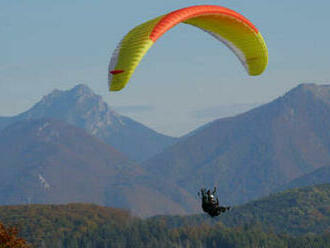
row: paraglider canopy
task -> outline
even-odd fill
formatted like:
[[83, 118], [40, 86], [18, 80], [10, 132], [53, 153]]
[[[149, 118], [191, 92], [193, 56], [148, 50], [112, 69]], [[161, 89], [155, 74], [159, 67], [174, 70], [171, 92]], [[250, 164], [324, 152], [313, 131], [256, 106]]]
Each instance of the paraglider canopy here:
[[246, 69], [249, 75], [259, 75], [265, 70], [268, 60], [268, 53], [266, 45], [262, 36], [256, 27], [246, 18], [240, 14], [230, 9], [214, 5], [200, 5], [180, 9], [158, 17], [141, 24], [132, 29], [122, 40], [114, 51], [110, 61], [108, 75], [109, 89], [112, 91], [118, 91], [124, 88], [128, 82], [138, 64], [149, 49], [162, 35], [175, 26], [180, 23], [190, 24], [208, 33], [229, 47], [235, 53]]

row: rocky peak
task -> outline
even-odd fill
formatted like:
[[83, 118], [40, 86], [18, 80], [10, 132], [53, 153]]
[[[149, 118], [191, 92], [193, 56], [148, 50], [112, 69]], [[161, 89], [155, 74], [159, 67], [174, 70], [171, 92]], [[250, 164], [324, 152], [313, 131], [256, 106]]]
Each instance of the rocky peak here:
[[301, 99], [308, 97], [313, 97], [328, 103], [330, 102], [330, 85], [319, 85], [312, 83], [303, 83], [291, 90], [286, 94], [284, 96], [285, 99], [289, 99], [294, 100], [298, 98]]
[[103, 102], [101, 97], [97, 95], [86, 85], [82, 84], [78, 84], [70, 90], [65, 91], [56, 89], [54, 90], [49, 94], [43, 97], [41, 103], [44, 104], [46, 103], [48, 105], [52, 104], [56, 101], [65, 101], [63, 100], [69, 101], [72, 103], [79, 102], [83, 102], [84, 100], [93, 99], [97, 101]]
[[86, 85], [82, 84], [78, 84], [69, 91], [72, 95], [76, 95], [82, 97], [82, 96], [85, 97], [93, 97], [98, 96]]
[[[170, 137], [162, 135], [127, 117], [120, 115], [110, 108], [107, 103], [103, 101], [102, 97], [96, 94], [86, 85], [80, 84], [69, 90], [60, 90], [56, 89], [46, 96], [27, 111], [11, 118], [7, 121], [0, 121], [0, 130], [11, 123], [27, 119], [34, 119], [49, 118], [62, 121], [81, 128], [102, 140], [106, 143], [111, 145], [136, 160], [141, 160], [154, 154], [159, 152], [164, 147], [169, 145], [177, 140]], [[138, 150], [136, 146], [140, 146]]]
[[102, 97], [96, 94], [87, 86], [83, 84], [79, 84], [70, 90], [64, 91], [56, 89], [46, 96], [29, 110], [21, 115], [21, 119], [32, 119], [47, 117], [66, 121], [77, 126], [84, 128], [92, 134], [96, 134], [99, 130], [99, 128], [109, 125], [117, 126], [122, 124], [121, 116], [111, 109], [102, 99]]
[[330, 104], [330, 86], [329, 84], [327, 85], [314, 85], [314, 87], [310, 87], [309, 89], [313, 94], [316, 97], [328, 104]]

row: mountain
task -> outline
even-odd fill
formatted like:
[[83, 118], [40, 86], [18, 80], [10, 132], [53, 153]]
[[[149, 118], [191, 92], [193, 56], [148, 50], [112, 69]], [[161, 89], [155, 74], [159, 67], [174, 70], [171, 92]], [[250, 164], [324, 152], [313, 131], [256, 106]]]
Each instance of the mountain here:
[[328, 166], [324, 166], [311, 172], [306, 174], [291, 181], [287, 184], [280, 186], [278, 190], [279, 191], [287, 190], [288, 189], [301, 187], [315, 185], [321, 184], [330, 183], [330, 165]]
[[60, 121], [45, 119], [40, 120], [26, 120], [17, 122], [5, 128], [0, 134], [0, 165], [2, 173], [0, 174], [1, 188], [1, 193], [0, 195], [2, 204], [19, 204], [32, 202], [39, 203], [55, 202], [60, 203], [74, 201], [79, 201], [96, 202], [102, 205], [105, 200], [103, 195], [104, 185], [120, 175], [120, 170], [125, 170], [124, 175], [128, 173], [135, 174], [139, 173], [138, 167], [133, 164], [123, 155], [111, 147], [89, 135], [83, 130]]
[[127, 117], [120, 115], [114, 111], [103, 101], [101, 97], [95, 94], [85, 85], [80, 84], [70, 90], [66, 91], [55, 90], [43, 98], [29, 110], [14, 117], [4, 117], [0, 118], [0, 130], [11, 123], [21, 120], [30, 119], [51, 118], [61, 120], [84, 129], [90, 134], [94, 135], [102, 140], [106, 143], [111, 145], [128, 156], [132, 159], [138, 161], [142, 161], [158, 153], [163, 149], [176, 141], [176, 138], [171, 137], [160, 134], [141, 124]]
[[53, 203], [88, 202], [108, 206], [119, 207], [128, 209], [137, 215], [145, 216], [170, 213], [183, 214], [190, 210], [194, 200], [187, 192], [161, 179], [156, 180], [138, 165], [113, 148], [81, 129], [61, 121], [50, 119], [35, 119], [15, 122], [1, 131], [0, 136], [0, 205], [32, 203]]
[[234, 117], [219, 119], [203, 127], [182, 139], [172, 146], [143, 163], [143, 167], [157, 177], [166, 177], [170, 181], [180, 186], [193, 194], [203, 187], [210, 187], [217, 186], [223, 204], [238, 204], [267, 195], [281, 185], [285, 184], [294, 179], [330, 163], [330, 85], [302, 84], [280, 97], [269, 103]]

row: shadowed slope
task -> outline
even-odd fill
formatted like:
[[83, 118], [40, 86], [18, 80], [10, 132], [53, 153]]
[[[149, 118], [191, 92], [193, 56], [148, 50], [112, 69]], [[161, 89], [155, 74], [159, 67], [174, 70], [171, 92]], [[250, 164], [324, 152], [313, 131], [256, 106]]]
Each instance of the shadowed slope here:
[[226, 204], [236, 204], [268, 194], [281, 185], [323, 166], [330, 163], [330, 116], [330, 106], [329, 102], [330, 96], [329, 85], [319, 86], [311, 84], [301, 85], [290, 91], [284, 96], [277, 99], [272, 102], [235, 117], [216, 120], [193, 134], [182, 139], [176, 144], [144, 163], [144, 168], [152, 172], [157, 177], [165, 176], [171, 181], [178, 184], [192, 193], [197, 192], [201, 186], [218, 186], [220, 198]]
[[0, 134], [0, 182], [0, 204], [50, 203], [87, 202], [130, 209], [135, 214], [143, 216], [171, 213], [184, 214], [191, 207], [193, 200], [191, 196], [183, 190], [162, 180], [156, 180], [138, 165], [130, 160], [110, 146], [88, 134], [84, 130], [57, 120], [46, 119], [26, 120], [15, 123], [4, 129]]

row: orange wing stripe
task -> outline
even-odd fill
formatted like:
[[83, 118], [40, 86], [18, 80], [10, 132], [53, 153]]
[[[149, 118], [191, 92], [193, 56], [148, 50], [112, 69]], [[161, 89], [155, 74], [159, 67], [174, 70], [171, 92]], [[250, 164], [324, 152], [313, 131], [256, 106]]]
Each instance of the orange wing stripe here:
[[150, 34], [149, 38], [154, 42], [160, 37], [167, 31], [174, 26], [188, 19], [199, 16], [204, 15], [217, 14], [221, 14], [231, 16], [236, 18], [243, 22], [249, 26], [258, 34], [258, 29], [246, 18], [240, 14], [234, 11], [220, 6], [212, 5], [201, 5], [199, 6], [193, 6], [181, 9], [171, 12], [163, 17], [155, 26]]

